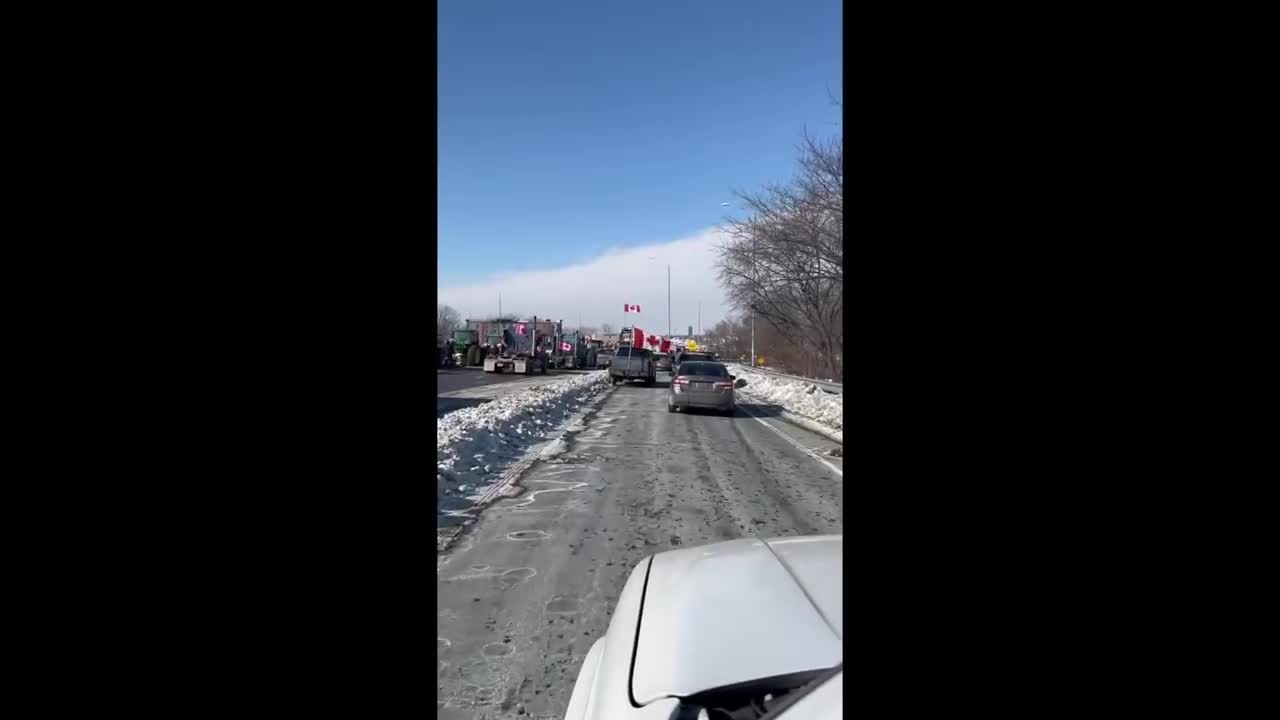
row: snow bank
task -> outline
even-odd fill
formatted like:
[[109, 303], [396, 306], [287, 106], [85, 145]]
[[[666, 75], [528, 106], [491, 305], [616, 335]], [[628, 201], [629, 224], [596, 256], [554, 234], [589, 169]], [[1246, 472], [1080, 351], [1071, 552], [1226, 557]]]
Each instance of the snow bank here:
[[747, 367], [738, 365], [731, 371], [735, 376], [748, 382], [740, 391], [766, 402], [777, 405], [790, 412], [815, 421], [827, 427], [842, 431], [843, 395], [823, 392], [818, 386], [812, 383], [773, 376], [753, 371]]
[[[523, 456], [530, 447], [545, 440], [586, 403], [611, 386], [606, 370], [566, 378], [558, 382], [516, 390], [483, 405], [457, 410], [437, 419], [437, 507], [458, 506], [462, 500], [479, 498], [494, 484], [503, 471]], [[553, 444], [544, 451], [555, 454], [557, 446]]]

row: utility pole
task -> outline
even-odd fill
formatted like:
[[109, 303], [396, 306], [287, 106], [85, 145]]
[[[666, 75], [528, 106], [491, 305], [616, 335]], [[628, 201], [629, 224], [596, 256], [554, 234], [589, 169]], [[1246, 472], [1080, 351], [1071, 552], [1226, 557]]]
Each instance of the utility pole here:
[[668, 337], [670, 337], [672, 333], [671, 320], [671, 316], [670, 273], [670, 267], [669, 263], [667, 267], [668, 283]]
[[698, 304], [698, 336], [702, 338], [701, 314], [700, 316], [701, 306], [701, 302], [699, 299]]
[[[755, 306], [754, 298], [752, 304], [751, 327], [751, 348], [750, 367], [756, 367], [755, 334]], [[757, 276], [755, 263], [756, 241], [755, 227], [752, 227], [752, 253], [751, 257], [753, 282], [752, 293], [756, 292], [755, 284]]]

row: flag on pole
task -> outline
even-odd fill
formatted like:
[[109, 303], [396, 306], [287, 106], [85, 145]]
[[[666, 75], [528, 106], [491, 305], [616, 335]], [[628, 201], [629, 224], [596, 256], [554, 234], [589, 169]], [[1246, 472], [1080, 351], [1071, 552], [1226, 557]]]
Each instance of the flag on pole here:
[[561, 342], [561, 351], [570, 351], [573, 349], [573, 345], [567, 342]]
[[525, 335], [526, 326], [525, 324], [516, 324], [516, 335]]
[[640, 306], [637, 304], [624, 304], [624, 313], [633, 313], [631, 312], [640, 313]]

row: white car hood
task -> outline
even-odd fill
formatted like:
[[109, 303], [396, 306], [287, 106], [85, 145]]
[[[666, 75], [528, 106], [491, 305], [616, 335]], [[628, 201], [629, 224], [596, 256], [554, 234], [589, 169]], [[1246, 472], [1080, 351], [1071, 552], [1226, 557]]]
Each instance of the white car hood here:
[[833, 667], [842, 661], [842, 536], [832, 535], [766, 540], [744, 539], [657, 554], [653, 558], [646, 583], [631, 680], [632, 700], [642, 706], [664, 697], [685, 697], [701, 691], [762, 678]]

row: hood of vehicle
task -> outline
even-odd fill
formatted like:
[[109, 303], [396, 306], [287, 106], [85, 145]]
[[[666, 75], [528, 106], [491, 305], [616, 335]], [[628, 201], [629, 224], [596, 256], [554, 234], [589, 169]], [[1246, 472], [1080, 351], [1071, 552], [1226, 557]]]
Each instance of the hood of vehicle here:
[[770, 539], [741, 539], [654, 555], [645, 586], [631, 682], [632, 698], [641, 706], [667, 696], [681, 697], [740, 682], [831, 667], [842, 661], [842, 535]]

